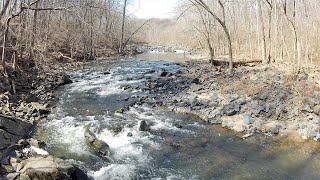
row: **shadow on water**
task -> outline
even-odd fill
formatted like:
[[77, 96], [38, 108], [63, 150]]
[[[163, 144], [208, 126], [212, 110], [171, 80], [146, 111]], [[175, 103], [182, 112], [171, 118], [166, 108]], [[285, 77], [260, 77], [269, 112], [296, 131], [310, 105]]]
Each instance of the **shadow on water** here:
[[[72, 73], [74, 83], [62, 89], [60, 99], [49, 118], [48, 122], [43, 123], [39, 135], [49, 143], [49, 152], [55, 156], [70, 159], [89, 174], [94, 179], [272, 179], [320, 179], [320, 160], [319, 145], [315, 143], [307, 143], [301, 144], [285, 141], [281, 137], [275, 138], [259, 135], [243, 141], [236, 133], [224, 129], [219, 126], [209, 126], [197, 117], [184, 114], [178, 114], [146, 104], [137, 104], [122, 114], [114, 113], [117, 109], [130, 104], [132, 99], [151, 95], [144, 88], [147, 79], [157, 76], [157, 71], [164, 68], [170, 71], [177, 71], [182, 68], [173, 61], [152, 61], [128, 60], [110, 62]], [[86, 126], [93, 127], [98, 137], [108, 143], [111, 149], [111, 162], [106, 162], [91, 152], [86, 145], [84, 141], [83, 133]], [[147, 121], [151, 126], [151, 132], [139, 132], [139, 122], [143, 120]]]

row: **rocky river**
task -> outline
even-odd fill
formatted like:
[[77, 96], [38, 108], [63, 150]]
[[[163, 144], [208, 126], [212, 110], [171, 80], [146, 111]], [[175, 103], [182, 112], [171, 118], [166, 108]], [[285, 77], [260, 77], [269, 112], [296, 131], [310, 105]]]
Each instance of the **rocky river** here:
[[[59, 99], [49, 116], [39, 125], [37, 138], [47, 142], [46, 150], [52, 155], [68, 161], [75, 165], [88, 174], [89, 178], [96, 179], [272, 179], [319, 179], [320, 153], [318, 143], [313, 141], [307, 142], [297, 142], [288, 140], [280, 135], [272, 137], [274, 133], [278, 134], [281, 128], [277, 125], [278, 130], [261, 132], [258, 128], [254, 131], [248, 131], [254, 127], [255, 116], [251, 115], [249, 120], [244, 122], [247, 126], [238, 132], [227, 130], [219, 125], [228, 119], [243, 121], [238, 115], [244, 110], [245, 102], [240, 103], [241, 96], [230, 102], [239, 102], [239, 108], [230, 107], [225, 109], [221, 108], [221, 113], [230, 113], [227, 118], [218, 113], [214, 116], [206, 119], [202, 117], [200, 112], [208, 108], [194, 92], [188, 96], [188, 100], [184, 100], [181, 93], [192, 87], [192, 91], [200, 91], [204, 88], [197, 85], [204, 84], [201, 78], [188, 76], [183, 73], [191, 70], [183, 60], [187, 59], [184, 54], [172, 55], [153, 57], [146, 55], [130, 59], [126, 59], [95, 63], [80, 70], [69, 72], [74, 83], [67, 85], [59, 90]], [[84, 135], [87, 128], [93, 133], [96, 138], [108, 144], [109, 152], [108, 158], [102, 157], [89, 147]], [[255, 132], [260, 132], [251, 137], [243, 135]], [[182, 108], [188, 113], [178, 113]], [[226, 127], [233, 130], [232, 125]], [[257, 117], [262, 116], [259, 111]], [[211, 106], [212, 111], [216, 108]], [[222, 122], [216, 123], [217, 119]]]

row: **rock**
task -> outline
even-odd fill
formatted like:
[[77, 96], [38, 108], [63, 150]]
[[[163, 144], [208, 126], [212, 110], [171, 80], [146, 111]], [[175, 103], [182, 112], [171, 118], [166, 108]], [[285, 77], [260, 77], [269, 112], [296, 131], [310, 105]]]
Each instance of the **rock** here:
[[246, 115], [245, 117], [244, 115], [243, 121], [244, 125], [254, 124], [252, 123], [254, 123], [254, 119], [250, 116]]
[[31, 106], [38, 111], [40, 115], [44, 114], [48, 114], [50, 111], [48, 107], [48, 104], [45, 104], [43, 105], [37, 102], [31, 102]]
[[244, 132], [246, 130], [246, 126], [245, 126], [241, 124], [236, 124], [238, 125], [235, 125], [232, 129], [237, 132]]
[[143, 120], [142, 122], [141, 120], [139, 127], [139, 131], [150, 131], [150, 126], [146, 123], [147, 122]]
[[116, 113], [122, 114], [123, 113], [131, 109], [127, 106], [126, 107], [117, 109], [115, 112]]
[[20, 139], [25, 138], [29, 135], [29, 133], [32, 129], [33, 125], [31, 124], [14, 118], [6, 117], [0, 115], [0, 159], [2, 159], [4, 155], [8, 152], [9, 149], [6, 149], [12, 145], [16, 144]]
[[86, 141], [87, 145], [98, 154], [101, 156], [106, 157], [108, 157], [110, 152], [110, 150], [109, 145], [105, 142], [101, 140], [97, 139], [97, 138], [93, 132], [88, 128], [86, 128], [84, 134]]
[[28, 159], [21, 161], [20, 166], [21, 164], [21, 168], [18, 172], [20, 173], [20, 179], [77, 179], [81, 180], [88, 179], [87, 175], [79, 169], [73, 165], [61, 159], [52, 157], [53, 156], [49, 156], [47, 157], [32, 157]]
[[184, 147], [184, 145], [180, 142], [174, 142], [170, 144], [172, 147], [176, 149], [180, 149]]
[[7, 180], [17, 180], [20, 175], [20, 173], [16, 172], [12, 173], [9, 173], [6, 177]]
[[309, 112], [307, 113], [312, 113], [313, 111], [309, 104], [305, 104], [305, 105], [302, 109], [302, 111]]
[[65, 85], [73, 83], [73, 82], [70, 77], [70, 76], [66, 74], [61, 74], [63, 75], [59, 78], [58, 83], [58, 85]]
[[192, 80], [191, 83], [198, 84], [198, 85], [202, 83], [201, 82], [199, 78], [196, 78]]
[[316, 115], [320, 116], [320, 105], [316, 105], [313, 109], [313, 111]]
[[169, 74], [165, 69], [161, 69], [158, 73], [159, 76], [161, 77], [165, 77]]
[[280, 130], [281, 126], [279, 125], [275, 122], [270, 122], [272, 123], [265, 124], [264, 129], [265, 127], [264, 131], [265, 133], [278, 134]]
[[145, 73], [147, 74], [152, 74], [156, 72], [155, 70], [151, 70], [147, 72]]
[[130, 137], [132, 137], [133, 136], [132, 132], [128, 132], [127, 136]]
[[46, 145], [45, 142], [35, 139], [32, 138], [27, 140], [30, 145], [37, 148], [45, 148]]
[[34, 102], [38, 102], [39, 100], [39, 99], [36, 95], [32, 94], [31, 94], [29, 95], [25, 98], [25, 101], [28, 103]]
[[182, 122], [175, 122], [174, 125], [176, 128], [182, 128], [183, 127], [181, 123]]
[[209, 118], [208, 121], [211, 125], [215, 124], [213, 125], [222, 124], [223, 120], [219, 117], [215, 117], [213, 118]]
[[237, 114], [240, 110], [240, 109], [239, 105], [233, 104], [227, 104], [229, 105], [225, 105], [223, 108], [224, 115], [225, 114], [228, 116], [233, 116]]

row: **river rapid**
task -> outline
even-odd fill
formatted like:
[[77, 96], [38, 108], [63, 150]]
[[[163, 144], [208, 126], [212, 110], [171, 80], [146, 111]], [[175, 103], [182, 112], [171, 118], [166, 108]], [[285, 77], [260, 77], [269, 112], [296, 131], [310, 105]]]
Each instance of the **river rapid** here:
[[[320, 154], [318, 144], [313, 142], [299, 144], [262, 135], [257, 135], [245, 140], [240, 135], [217, 126], [211, 126], [197, 117], [191, 115], [174, 113], [165, 108], [142, 100], [150, 97], [163, 95], [152, 91], [145, 86], [150, 79], [160, 78], [158, 72], [164, 69], [173, 74], [184, 69], [177, 61], [186, 59], [185, 55], [177, 55], [171, 54], [166, 56], [150, 54], [135, 58], [96, 63], [83, 69], [72, 72], [70, 74], [74, 83], [61, 88], [58, 93], [59, 99], [46, 121], [39, 125], [38, 138], [48, 142], [48, 152], [54, 156], [67, 159], [81, 168], [93, 179], [101, 180], [108, 179], [186, 179], [320, 179]], [[110, 162], [93, 153], [85, 143], [84, 133], [86, 126], [94, 130], [98, 138], [106, 142], [110, 147]], [[152, 127], [150, 132], [139, 131], [139, 124], [143, 119]], [[117, 109], [130, 106], [129, 110], [122, 113], [116, 113]]]

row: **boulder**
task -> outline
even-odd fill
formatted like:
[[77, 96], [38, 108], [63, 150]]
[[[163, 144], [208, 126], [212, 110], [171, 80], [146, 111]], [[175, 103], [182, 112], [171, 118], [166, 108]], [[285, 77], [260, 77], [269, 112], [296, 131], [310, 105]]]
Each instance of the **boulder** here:
[[[32, 157], [13, 164], [13, 166], [20, 167], [15, 171], [19, 173], [20, 173], [20, 179], [46, 179], [50, 180], [57, 179], [77, 179], [81, 180], [88, 179], [87, 175], [79, 169], [73, 165], [61, 159], [52, 157], [53, 156], [49, 156], [47, 157]], [[13, 177], [17, 174], [12, 174]]]
[[32, 130], [33, 126], [32, 124], [13, 118], [0, 115], [0, 158], [1, 160], [5, 154], [9, 151], [8, 147], [10, 147], [18, 142], [20, 139], [25, 138], [28, 136], [30, 131]]
[[110, 150], [109, 145], [105, 142], [101, 140], [99, 140], [93, 132], [88, 128], [86, 128], [84, 134], [87, 145], [96, 153], [101, 156], [106, 157], [108, 157], [110, 152]]
[[146, 123], [147, 122], [143, 120], [142, 122], [141, 120], [139, 127], [139, 131], [150, 131], [150, 126]]

